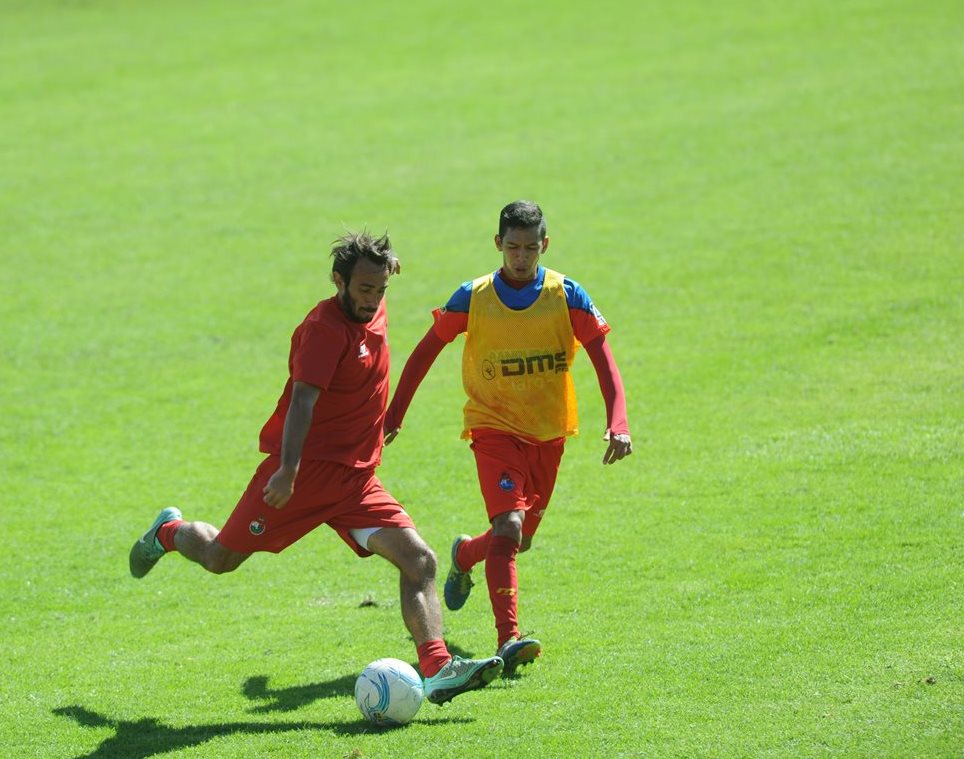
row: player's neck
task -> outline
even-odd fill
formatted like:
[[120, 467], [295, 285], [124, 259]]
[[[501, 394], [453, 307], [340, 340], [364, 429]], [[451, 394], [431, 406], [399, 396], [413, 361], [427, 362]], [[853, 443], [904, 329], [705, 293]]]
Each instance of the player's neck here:
[[519, 290], [534, 282], [538, 275], [537, 273], [533, 278], [526, 280], [522, 280], [514, 279], [507, 275], [503, 267], [499, 272], [501, 278], [505, 284], [514, 289]]

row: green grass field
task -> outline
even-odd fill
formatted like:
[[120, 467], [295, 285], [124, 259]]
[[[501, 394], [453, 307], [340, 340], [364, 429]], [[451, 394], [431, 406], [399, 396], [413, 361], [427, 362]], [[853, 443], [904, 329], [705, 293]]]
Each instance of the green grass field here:
[[[964, 755], [964, 216], [960, 207], [964, 142], [964, 9], [950, 0], [765, 3], [485, 2], [458, 7], [436, 0], [331, 4], [294, 0], [262, 5], [221, 1], [0, 0], [0, 435], [3, 496], [0, 613], [6, 664], [0, 683], [0, 755], [7, 757], [827, 757], [959, 757]], [[541, 202], [553, 242], [545, 263], [583, 283], [614, 328], [610, 338], [628, 391], [636, 454], [617, 466], [602, 468], [604, 411], [589, 360], [576, 360], [583, 434], [569, 443], [552, 508], [532, 551], [520, 558], [522, 623], [544, 641], [544, 657], [521, 677], [420, 712], [412, 726], [382, 734], [361, 721], [351, 693], [365, 663], [384, 655], [415, 660], [398, 609], [396, 573], [378, 558], [360, 562], [329, 530], [320, 530], [280, 556], [256, 556], [236, 573], [216, 578], [172, 555], [140, 583], [127, 576], [127, 551], [162, 506], [178, 504], [189, 518], [222, 524], [258, 463], [257, 434], [284, 385], [290, 331], [317, 301], [330, 295], [328, 242], [347, 227], [390, 231], [404, 268], [389, 292], [395, 376], [438, 307], [462, 281], [498, 267], [491, 241], [499, 207], [521, 196]], [[426, 380], [380, 472], [446, 565], [451, 538], [485, 524], [471, 455], [460, 440], [459, 345], [447, 348]], [[495, 640], [482, 584], [463, 611], [446, 614], [446, 637], [456, 653], [490, 655]]]

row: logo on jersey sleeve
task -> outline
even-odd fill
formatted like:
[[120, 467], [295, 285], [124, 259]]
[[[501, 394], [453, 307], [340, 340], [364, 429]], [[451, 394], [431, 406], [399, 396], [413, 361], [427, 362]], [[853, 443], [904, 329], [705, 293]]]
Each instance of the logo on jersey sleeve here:
[[600, 311], [596, 308], [594, 304], [590, 304], [590, 309], [593, 316], [596, 320], [598, 326], [602, 327], [606, 325], [607, 323]]
[[364, 341], [359, 346], [359, 352], [357, 357], [360, 359], [369, 356], [370, 354], [369, 350]]

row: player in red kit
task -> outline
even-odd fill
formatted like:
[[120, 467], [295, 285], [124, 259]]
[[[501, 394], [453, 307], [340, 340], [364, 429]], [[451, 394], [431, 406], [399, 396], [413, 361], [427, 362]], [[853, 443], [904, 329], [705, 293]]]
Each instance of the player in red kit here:
[[435, 585], [437, 558], [418, 533], [411, 518], [375, 476], [383, 444], [383, 422], [388, 395], [389, 359], [385, 294], [390, 276], [400, 268], [387, 236], [375, 239], [363, 232], [338, 239], [332, 251], [332, 278], [338, 293], [314, 307], [293, 333], [289, 359], [289, 377], [277, 407], [261, 431], [261, 451], [267, 454], [221, 531], [208, 523], [184, 521], [178, 508], [164, 509], [147, 532], [132, 547], [129, 558], [131, 575], [142, 579], [165, 553], [175, 551], [215, 574], [233, 571], [256, 551], [280, 552], [320, 525], [330, 526], [361, 558], [378, 554], [396, 566], [401, 576], [401, 612], [415, 643], [429, 701], [441, 704], [466, 691], [484, 687], [500, 673], [503, 663], [499, 657], [470, 661], [450, 654], [442, 638], [441, 609]]
[[490, 528], [476, 537], [458, 536], [451, 547], [452, 566], [444, 587], [448, 609], [461, 609], [470, 594], [472, 566], [484, 561], [486, 581], [497, 630], [497, 650], [507, 675], [541, 655], [541, 642], [520, 634], [517, 617], [518, 601], [516, 555], [527, 550], [549, 504], [563, 452], [565, 438], [578, 432], [575, 392], [570, 370], [578, 345], [583, 345], [595, 368], [607, 411], [605, 464], [611, 464], [632, 453], [622, 380], [605, 338], [610, 328], [580, 284], [539, 264], [549, 245], [545, 220], [538, 204], [519, 200], [502, 209], [495, 244], [502, 256], [501, 269], [463, 284], [442, 308], [434, 311], [434, 323], [408, 359], [385, 420], [386, 443], [394, 440], [417, 387], [445, 345], [464, 332], [462, 379], [466, 395], [463, 436], [471, 441]]

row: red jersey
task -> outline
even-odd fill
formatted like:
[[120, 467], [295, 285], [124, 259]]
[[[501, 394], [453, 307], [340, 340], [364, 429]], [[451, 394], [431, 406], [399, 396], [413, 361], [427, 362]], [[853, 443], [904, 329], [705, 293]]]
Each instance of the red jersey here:
[[338, 303], [335, 296], [319, 303], [293, 332], [289, 360], [289, 377], [276, 409], [260, 432], [260, 451], [280, 456], [285, 418], [290, 404], [293, 382], [298, 381], [320, 388], [321, 392], [314, 408], [312, 422], [303, 447], [302, 459], [332, 461], [354, 468], [373, 468], [379, 464], [383, 440], [383, 423], [389, 392], [389, 355], [386, 308], [384, 299], [371, 322], [361, 323], [350, 320]]

